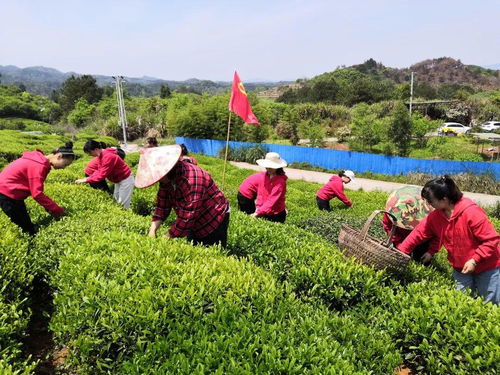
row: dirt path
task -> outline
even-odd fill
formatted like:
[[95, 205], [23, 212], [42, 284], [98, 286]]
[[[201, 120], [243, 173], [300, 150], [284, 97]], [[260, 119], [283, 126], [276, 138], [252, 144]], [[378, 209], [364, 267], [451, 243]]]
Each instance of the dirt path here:
[[[408, 185], [406, 184], [373, 180], [362, 178], [356, 178], [356, 180], [344, 186], [347, 189], [352, 190], [375, 191], [375, 190], [389, 193], [400, 187]], [[333, 174], [327, 173], [289, 168], [285, 168], [286, 174], [291, 179], [325, 184]], [[464, 192], [464, 195], [483, 207], [495, 205], [496, 203], [500, 202], [500, 196], [476, 193]], [[262, 171], [263, 169], [257, 165], [240, 162], [229, 162], [233, 165], [239, 168], [256, 170], [257, 171]]]

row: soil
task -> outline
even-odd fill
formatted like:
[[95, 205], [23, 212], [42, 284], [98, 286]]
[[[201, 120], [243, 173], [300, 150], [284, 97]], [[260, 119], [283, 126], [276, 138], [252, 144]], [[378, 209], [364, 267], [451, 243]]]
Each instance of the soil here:
[[403, 365], [400, 366], [399, 366], [394, 370], [394, 374], [397, 375], [416, 375], [416, 373], [412, 372], [410, 369]]
[[32, 360], [39, 362], [35, 370], [35, 374], [40, 375], [52, 375], [57, 373], [56, 367], [64, 362], [67, 354], [67, 349], [64, 353], [64, 349], [53, 354], [55, 347], [53, 339], [53, 334], [49, 329], [50, 317], [54, 310], [53, 299], [53, 295], [48, 284], [43, 279], [35, 278], [30, 298], [32, 315], [27, 328], [27, 335], [23, 341], [23, 353], [26, 357], [31, 356]]

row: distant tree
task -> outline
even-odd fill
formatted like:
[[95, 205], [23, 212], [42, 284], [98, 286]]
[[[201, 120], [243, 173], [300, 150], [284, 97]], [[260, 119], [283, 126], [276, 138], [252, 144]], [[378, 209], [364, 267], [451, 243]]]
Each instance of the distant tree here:
[[162, 84], [160, 88], [160, 97], [163, 98], [169, 98], [171, 95], [171, 91], [168, 85], [166, 84]]
[[26, 90], [26, 86], [22, 83], [18, 85], [18, 87], [21, 92], [25, 92]]
[[180, 85], [175, 91], [175, 92], [180, 93], [191, 93], [200, 95], [200, 92], [199, 92], [193, 88], [185, 85]]
[[71, 75], [63, 84], [60, 93], [59, 102], [64, 113], [70, 112], [75, 107], [75, 103], [81, 98], [85, 99], [88, 104], [97, 103], [102, 97], [103, 93], [103, 89], [97, 86], [95, 78], [90, 75], [85, 75], [78, 77]]
[[376, 116], [371, 112], [368, 104], [364, 103], [360, 103], [353, 108], [351, 118], [352, 133], [353, 138], [349, 143], [352, 148], [358, 151], [372, 151], [373, 146], [377, 144], [380, 140], [380, 135], [375, 131], [374, 126], [376, 122]]
[[436, 89], [432, 87], [429, 83], [425, 82], [420, 82], [414, 85], [414, 97], [418, 97], [428, 99], [433, 99], [437, 98], [437, 94]]
[[50, 93], [49, 99], [57, 103], [59, 102], [59, 98], [60, 94], [58, 90], [52, 90], [51, 95]]
[[74, 108], [68, 115], [68, 121], [78, 127], [82, 127], [88, 123], [91, 119], [95, 109], [95, 105], [90, 105], [84, 98], [80, 98], [76, 103]]
[[406, 105], [400, 101], [395, 106], [393, 110], [392, 120], [389, 129], [389, 137], [395, 145], [397, 152], [399, 156], [407, 156], [410, 151], [410, 145], [412, 134], [412, 123]]
[[103, 89], [103, 96], [105, 97], [109, 97], [113, 96], [113, 95], [115, 91], [115, 87], [113, 86], [104, 86]]

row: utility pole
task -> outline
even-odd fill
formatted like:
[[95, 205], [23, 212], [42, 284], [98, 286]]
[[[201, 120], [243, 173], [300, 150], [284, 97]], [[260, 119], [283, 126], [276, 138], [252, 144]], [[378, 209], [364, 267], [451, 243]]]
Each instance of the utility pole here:
[[410, 118], [412, 114], [412, 108], [413, 94], [413, 90], [414, 74], [415, 73], [411, 72], [411, 80], [410, 97], [409, 112]]
[[115, 80], [115, 84], [117, 96], [119, 115], [119, 124], [122, 128], [123, 132], [123, 139], [125, 148], [127, 148], [127, 134], [126, 136], [127, 123], [125, 107], [124, 103], [122, 87], [122, 83], [124, 78], [123, 76], [115, 76], [111, 77]]

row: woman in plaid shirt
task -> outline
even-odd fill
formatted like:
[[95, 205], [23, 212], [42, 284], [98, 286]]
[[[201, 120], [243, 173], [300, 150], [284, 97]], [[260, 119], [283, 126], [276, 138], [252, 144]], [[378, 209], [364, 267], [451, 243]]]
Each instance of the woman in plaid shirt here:
[[219, 243], [225, 248], [227, 241], [227, 232], [229, 221], [229, 204], [226, 198], [211, 178], [210, 174], [198, 166], [184, 160], [179, 160], [173, 168], [161, 179], [151, 226], [148, 235], [154, 237], [159, 227], [168, 217], [173, 208], [177, 216], [166, 236], [167, 238], [185, 237], [197, 244], [202, 244], [206, 246]]

